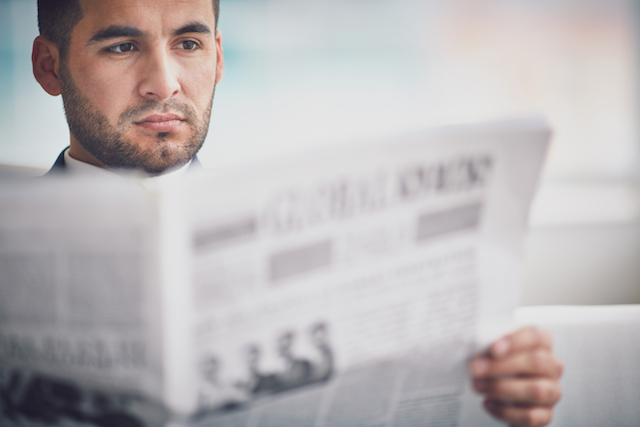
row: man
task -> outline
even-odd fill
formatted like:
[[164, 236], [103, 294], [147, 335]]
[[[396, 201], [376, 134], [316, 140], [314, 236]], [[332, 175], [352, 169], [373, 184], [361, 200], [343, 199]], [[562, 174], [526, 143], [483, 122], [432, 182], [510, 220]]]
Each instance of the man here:
[[35, 39], [32, 57], [35, 77], [50, 95], [62, 94], [71, 136], [69, 149], [56, 165], [67, 166], [65, 160], [75, 160], [101, 168], [141, 169], [151, 175], [157, 175], [190, 162], [199, 150], [206, 136], [215, 86], [222, 76], [224, 68], [220, 34], [216, 29], [216, 17], [211, 1], [149, 2], [120, 2], [83, 1], [81, 6], [77, 1], [39, 1], [39, 22], [42, 35]]
[[[56, 168], [91, 168], [95, 170], [117, 168], [140, 169], [151, 175], [159, 175], [187, 165], [199, 150], [207, 132], [214, 91], [223, 74], [224, 64], [220, 33], [216, 28], [218, 0], [38, 0], [40, 32], [34, 43], [32, 59], [35, 78], [50, 95], [62, 95], [71, 135], [70, 146], [58, 160]], [[524, 328], [496, 341], [487, 353], [474, 358], [470, 364], [474, 389], [484, 395], [487, 412], [514, 426], [541, 426], [550, 423], [553, 408], [561, 394], [558, 382], [563, 365], [553, 356], [550, 335], [535, 328]]]

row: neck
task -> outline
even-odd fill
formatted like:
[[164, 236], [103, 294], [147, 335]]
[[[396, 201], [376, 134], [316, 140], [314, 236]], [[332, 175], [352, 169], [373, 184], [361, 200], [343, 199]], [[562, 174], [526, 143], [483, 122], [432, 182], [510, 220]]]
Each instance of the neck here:
[[76, 139], [72, 134], [71, 137], [69, 151], [69, 155], [74, 159], [102, 168], [106, 168], [106, 166], [85, 149]]

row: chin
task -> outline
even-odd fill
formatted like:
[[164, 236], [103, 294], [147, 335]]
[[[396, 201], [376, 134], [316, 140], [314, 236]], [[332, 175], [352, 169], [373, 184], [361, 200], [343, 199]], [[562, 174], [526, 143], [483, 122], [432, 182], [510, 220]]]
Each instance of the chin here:
[[175, 147], [166, 147], [166, 146], [159, 149], [139, 163], [139, 168], [143, 170], [148, 174], [152, 176], [160, 175], [173, 169], [176, 169], [183, 166], [194, 158], [197, 152], [193, 152], [181, 149], [176, 150]]

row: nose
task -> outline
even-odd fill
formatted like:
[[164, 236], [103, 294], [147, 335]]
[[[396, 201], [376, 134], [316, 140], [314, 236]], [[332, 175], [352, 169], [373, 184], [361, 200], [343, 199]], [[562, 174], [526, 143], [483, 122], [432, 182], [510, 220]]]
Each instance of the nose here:
[[180, 84], [177, 75], [177, 66], [171, 58], [169, 53], [160, 48], [149, 51], [144, 60], [142, 72], [143, 77], [139, 86], [139, 92], [142, 97], [159, 101], [164, 101], [177, 95], [180, 90]]

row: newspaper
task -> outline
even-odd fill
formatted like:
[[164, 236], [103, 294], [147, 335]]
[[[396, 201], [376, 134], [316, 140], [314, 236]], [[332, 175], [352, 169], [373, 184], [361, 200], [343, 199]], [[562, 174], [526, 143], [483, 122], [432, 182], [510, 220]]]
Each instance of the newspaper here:
[[161, 183], [119, 178], [103, 181], [40, 182], [0, 187], [0, 425], [47, 425], [334, 426], [458, 426], [469, 412], [463, 397], [468, 382], [467, 359], [511, 327], [522, 271], [522, 241], [528, 211], [550, 133], [542, 120], [518, 120], [501, 123], [433, 129], [378, 141], [338, 147], [249, 167], [199, 172]]

